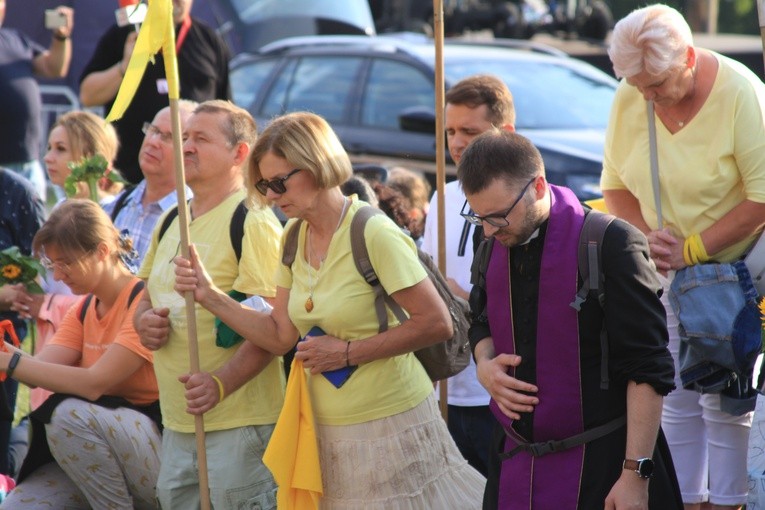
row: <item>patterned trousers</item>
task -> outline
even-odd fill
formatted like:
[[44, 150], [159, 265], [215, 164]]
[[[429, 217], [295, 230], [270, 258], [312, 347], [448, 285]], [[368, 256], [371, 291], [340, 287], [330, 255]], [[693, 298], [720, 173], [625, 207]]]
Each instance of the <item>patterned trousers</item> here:
[[76, 399], [67, 399], [57, 407], [46, 429], [50, 449], [56, 461], [38, 469], [11, 492], [1, 505], [0, 509], [122, 509], [156, 509], [156, 482], [159, 471], [161, 436], [155, 424], [146, 416], [134, 410], [123, 408], [109, 409]]

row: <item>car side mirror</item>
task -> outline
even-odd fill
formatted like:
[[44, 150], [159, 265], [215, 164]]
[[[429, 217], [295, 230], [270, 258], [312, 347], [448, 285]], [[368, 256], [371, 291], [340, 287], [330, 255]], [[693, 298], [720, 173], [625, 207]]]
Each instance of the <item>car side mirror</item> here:
[[404, 131], [423, 133], [435, 134], [436, 118], [433, 110], [425, 107], [418, 106], [404, 109], [398, 117], [400, 129]]

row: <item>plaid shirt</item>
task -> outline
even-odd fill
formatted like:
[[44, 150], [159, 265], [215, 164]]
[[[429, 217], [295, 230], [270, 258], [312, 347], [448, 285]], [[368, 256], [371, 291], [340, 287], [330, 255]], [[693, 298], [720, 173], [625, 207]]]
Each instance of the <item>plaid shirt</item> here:
[[[118, 230], [127, 230], [133, 241], [133, 246], [138, 254], [138, 258], [135, 262], [139, 268], [151, 242], [151, 238], [156, 222], [165, 211], [177, 204], [177, 194], [174, 190], [156, 202], [150, 202], [145, 208], [142, 203], [146, 188], [146, 183], [143, 179], [130, 193], [114, 222]], [[108, 204], [104, 205], [104, 209], [110, 216], [117, 201], [115, 200]], [[191, 198], [191, 192], [187, 188], [187, 197]]]

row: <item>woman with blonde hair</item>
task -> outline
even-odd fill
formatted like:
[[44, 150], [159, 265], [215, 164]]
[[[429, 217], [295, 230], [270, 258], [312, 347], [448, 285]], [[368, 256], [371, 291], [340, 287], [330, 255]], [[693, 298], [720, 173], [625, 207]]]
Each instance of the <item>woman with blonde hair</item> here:
[[[117, 171], [112, 166], [117, 154], [119, 143], [114, 127], [99, 116], [87, 111], [71, 111], [60, 116], [52, 126], [48, 139], [48, 149], [44, 157], [47, 172], [51, 182], [62, 189], [71, 172], [69, 165], [99, 154], [104, 157], [108, 166], [103, 178], [98, 181], [100, 203], [110, 202], [122, 188], [122, 184], [113, 182], [106, 178], [106, 174]], [[85, 198], [89, 197], [87, 184], [78, 182], [76, 197]]]
[[[744, 386], [747, 377], [743, 374], [722, 391], [705, 386], [714, 378], [697, 378], [701, 371], [681, 370], [681, 360], [688, 360], [689, 344], [680, 340], [689, 329], [680, 326], [669, 297], [688, 274], [704, 271], [719, 273], [720, 263], [738, 263], [761, 229], [765, 215], [765, 84], [743, 65], [714, 52], [694, 46], [690, 28], [680, 13], [665, 5], [659, 4], [637, 9], [615, 25], [609, 51], [616, 75], [622, 78], [615, 97], [608, 128], [601, 184], [608, 210], [639, 228], [648, 238], [652, 258], [664, 279], [664, 300], [669, 334], [669, 347], [675, 360], [677, 389], [664, 398], [662, 421], [675, 465], [686, 509], [699, 509], [707, 501], [713, 508], [738, 508], [747, 501], [747, 440], [753, 416], [744, 405], [753, 400]], [[701, 317], [721, 316], [722, 304], [707, 298], [707, 308], [700, 302], [684, 305], [685, 313]], [[659, 187], [654, 189], [650, 159], [650, 132], [655, 132]], [[748, 274], [739, 273], [734, 281], [739, 293], [752, 285]], [[705, 337], [704, 329], [690, 328], [694, 335]], [[708, 352], [725, 353], [722, 343]], [[715, 346], [714, 340], [700, 337], [699, 342]], [[652, 102], [654, 115], [650, 118], [647, 102]], [[721, 281], [710, 277], [705, 284]], [[731, 312], [731, 324], [737, 313]]]
[[[320, 506], [327, 509], [480, 508], [485, 479], [461, 457], [438, 411], [431, 381], [412, 351], [445, 340], [453, 333], [449, 313], [418, 260], [414, 242], [383, 214], [374, 216], [366, 222], [365, 237], [372, 264], [386, 292], [408, 313], [410, 319], [399, 325], [391, 315], [389, 329], [380, 333], [374, 305], [375, 292], [356, 269], [351, 251], [350, 225], [355, 214], [368, 204], [344, 196], [339, 186], [352, 175], [350, 160], [327, 122], [315, 114], [298, 112], [277, 118], [260, 134], [250, 161], [250, 194], [261, 201], [273, 201], [290, 220], [285, 230], [297, 229], [297, 248], [292, 265], [281, 265], [276, 277], [277, 291], [273, 310], [270, 315], [242, 308], [212, 285], [199, 261], [176, 258], [176, 291], [193, 291], [197, 301], [253, 343], [277, 355], [289, 351], [300, 336], [295, 359], [303, 363], [315, 416], [323, 490]], [[216, 403], [216, 393], [208, 378], [199, 378], [199, 385], [187, 390], [198, 397], [188, 403], [199, 412]]]
[[[68, 165], [99, 154], [108, 162], [107, 172], [118, 173], [112, 167], [119, 145], [116, 132], [112, 125], [89, 111], [71, 111], [60, 116], [53, 125], [49, 133], [48, 148], [44, 160], [49, 177], [53, 184], [63, 189], [67, 178], [72, 172]], [[16, 296], [12, 308], [20, 313], [20, 316], [37, 321], [36, 354], [55, 332], [68, 309], [77, 299], [63, 282], [56, 282], [48, 276], [43, 283], [44, 294], [31, 294], [21, 285], [17, 286]], [[122, 188], [122, 184], [115, 183], [104, 177], [98, 181], [98, 195], [100, 204], [111, 202]], [[31, 393], [31, 406], [36, 409], [50, 393], [42, 389], [34, 389]], [[86, 198], [90, 196], [88, 185], [84, 181], [76, 184], [76, 198]], [[63, 197], [57, 206], [63, 203]]]
[[133, 325], [133, 315], [143, 289], [143, 282], [130, 273], [121, 258], [133, 248], [119, 234], [104, 211], [90, 200], [70, 199], [61, 204], [34, 237], [34, 249], [55, 279], [63, 281], [81, 296], [64, 318], [60, 328], [38, 355], [30, 356], [19, 350], [0, 352], [0, 367], [6, 375], [32, 387], [42, 387], [55, 392], [32, 416], [32, 446], [19, 475], [19, 484], [3, 502], [0, 508], [88, 508], [155, 509], [155, 485], [159, 469], [160, 423], [157, 382], [154, 374], [152, 353], [142, 346]]

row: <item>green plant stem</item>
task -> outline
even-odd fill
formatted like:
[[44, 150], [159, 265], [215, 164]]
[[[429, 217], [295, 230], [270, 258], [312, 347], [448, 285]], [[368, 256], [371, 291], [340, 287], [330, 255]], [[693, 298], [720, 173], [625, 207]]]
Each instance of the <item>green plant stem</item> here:
[[29, 332], [30, 340], [31, 344], [30, 349], [31, 354], [34, 355], [36, 347], [36, 319], [29, 319]]
[[100, 202], [98, 201], [98, 188], [97, 184], [98, 178], [88, 177], [87, 180], [87, 184], [89, 189], [90, 199], [96, 203]]

